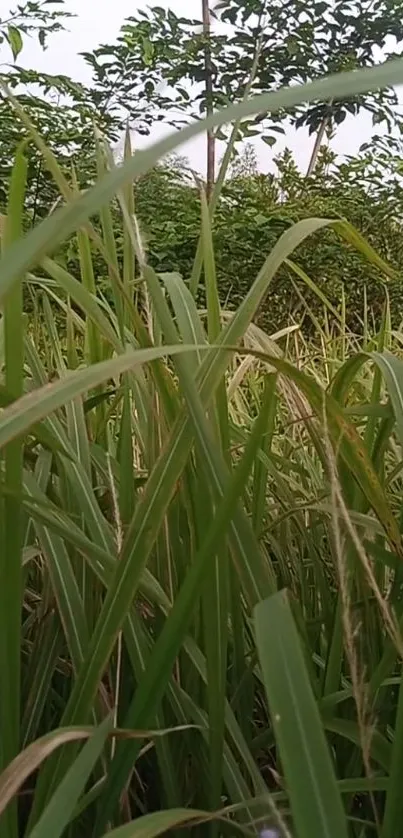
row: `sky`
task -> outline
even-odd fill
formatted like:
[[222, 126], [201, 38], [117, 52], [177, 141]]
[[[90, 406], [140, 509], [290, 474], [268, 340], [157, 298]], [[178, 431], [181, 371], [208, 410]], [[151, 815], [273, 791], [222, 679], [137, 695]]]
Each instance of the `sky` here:
[[[23, 52], [17, 61], [26, 67], [53, 73], [67, 74], [75, 80], [89, 83], [90, 71], [79, 53], [83, 51], [90, 51], [101, 43], [113, 43], [125, 18], [134, 14], [137, 9], [157, 4], [156, 0], [65, 0], [65, 9], [77, 16], [66, 22], [67, 31], [50, 36], [47, 50], [43, 51], [34, 39], [25, 39]], [[306, 131], [289, 128], [284, 138], [280, 138], [273, 149], [258, 140], [254, 142], [260, 171], [274, 171], [273, 158], [286, 147], [291, 149], [298, 165], [303, 171], [307, 168], [314, 141]], [[362, 112], [357, 118], [347, 118], [339, 128], [336, 136], [331, 143], [332, 149], [340, 155], [357, 153], [361, 144], [369, 139], [371, 132], [371, 115]], [[187, 156], [193, 168], [203, 173], [205, 169], [205, 138], [201, 137], [180, 148], [180, 153]], [[157, 0], [159, 5], [171, 8], [176, 14], [199, 18], [201, 0]], [[141, 147], [160, 138], [171, 129], [157, 125], [148, 138], [138, 136], [134, 142]], [[0, 8], [13, 6], [12, 0], [0, 0]]]

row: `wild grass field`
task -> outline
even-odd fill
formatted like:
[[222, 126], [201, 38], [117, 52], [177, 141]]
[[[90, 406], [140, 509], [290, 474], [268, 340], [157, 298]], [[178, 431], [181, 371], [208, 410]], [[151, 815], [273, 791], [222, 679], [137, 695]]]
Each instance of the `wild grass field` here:
[[[1, 225], [0, 306], [0, 838], [102, 838], [150, 838], [159, 834], [299, 838], [398, 838], [403, 818], [402, 562], [403, 320], [388, 291], [400, 281], [400, 273], [346, 218], [309, 215], [287, 224], [269, 248], [236, 305], [223, 305], [216, 268], [215, 216], [240, 118], [261, 110], [273, 111], [305, 101], [353, 95], [400, 81], [403, 65], [398, 60], [367, 71], [354, 71], [248, 100], [185, 130], [180, 138], [235, 120], [235, 128], [209, 201], [198, 187], [199, 239], [188, 275], [153, 268], [137, 210], [141, 197], [141, 177], [179, 143], [177, 134], [141, 152], [133, 152], [129, 130], [120, 166], [100, 131], [95, 134], [96, 177], [92, 188], [80, 191], [74, 172], [69, 178], [24, 109], [8, 90], [16, 120], [38, 150], [60, 196], [59, 206], [25, 230], [28, 138], [16, 148]], [[330, 232], [336, 260], [353, 253], [364, 279], [376, 275], [382, 288], [382, 303], [375, 312], [365, 292], [350, 322], [343, 295], [337, 305], [297, 263], [301, 247], [319, 256]], [[286, 267], [298, 280], [298, 307], [277, 330], [264, 327], [258, 314], [269, 310], [278, 274]], [[64, 246], [74, 248], [75, 270], [61, 254]]]

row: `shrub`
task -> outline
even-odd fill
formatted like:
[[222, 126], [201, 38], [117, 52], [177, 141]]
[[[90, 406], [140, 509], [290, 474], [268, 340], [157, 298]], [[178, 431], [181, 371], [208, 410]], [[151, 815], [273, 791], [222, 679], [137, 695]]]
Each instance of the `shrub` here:
[[[378, 323], [385, 303], [385, 282], [393, 302], [392, 313], [395, 325], [399, 325], [403, 306], [403, 290], [400, 272], [403, 266], [403, 242], [400, 227], [389, 202], [369, 193], [361, 178], [352, 183], [350, 167], [329, 167], [333, 160], [324, 152], [314, 175], [307, 182], [300, 174], [287, 153], [277, 161], [278, 173], [276, 177], [253, 172], [233, 177], [226, 181], [215, 217], [213, 234], [220, 300], [234, 311], [248, 292], [253, 277], [260, 268], [267, 254], [284, 231], [299, 219], [310, 217], [347, 218], [396, 270], [396, 279], [389, 279], [350, 246], [340, 247], [336, 234], [329, 232], [312, 237], [298, 252], [297, 263], [319, 287], [333, 305], [338, 306], [344, 292], [347, 321], [350, 327], [359, 328], [363, 315], [365, 298]], [[189, 277], [198, 240], [199, 210], [199, 194], [183, 166], [161, 167], [141, 180], [138, 191], [137, 210], [145, 231], [150, 261], [158, 271], [178, 271], [185, 279]], [[288, 324], [290, 315], [302, 304], [293, 283], [303, 291], [306, 302], [315, 314], [322, 316], [322, 305], [314, 293], [307, 290], [293, 272], [284, 266], [258, 316], [258, 323], [271, 332]]]

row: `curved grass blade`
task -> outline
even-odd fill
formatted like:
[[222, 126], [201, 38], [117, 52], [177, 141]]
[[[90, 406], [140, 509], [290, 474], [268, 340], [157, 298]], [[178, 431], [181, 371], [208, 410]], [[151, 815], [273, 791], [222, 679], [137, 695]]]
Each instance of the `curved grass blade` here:
[[96, 728], [80, 726], [82, 727], [59, 728], [45, 735], [31, 744], [14, 759], [0, 776], [0, 813], [2, 813], [29, 776], [56, 750], [65, 744], [88, 739]]
[[[127, 352], [111, 360], [101, 362], [80, 370], [67, 373], [62, 379], [38, 389], [24, 396], [4, 410], [0, 417], [0, 449], [9, 442], [28, 430], [33, 424], [56, 410], [64, 404], [85, 393], [103, 382], [135, 367], [167, 356], [196, 350], [194, 346], [177, 346], [154, 347]], [[208, 346], [198, 348], [206, 350]]]
[[[203, 328], [195, 301], [190, 291], [179, 274], [173, 273], [159, 275], [167, 290], [170, 297], [177, 321], [179, 331], [181, 335], [183, 342], [187, 344], [203, 345], [206, 341], [206, 335]], [[191, 358], [191, 362], [195, 364], [195, 372], [202, 361], [202, 354], [198, 352], [196, 358]]]
[[387, 350], [382, 353], [374, 352], [369, 355], [376, 363], [383, 375], [394, 411], [398, 436], [401, 444], [403, 447], [403, 361]]
[[347, 241], [354, 246], [355, 249], [359, 251], [382, 272], [392, 279], [396, 279], [398, 275], [395, 269], [384, 260], [354, 226], [344, 219], [335, 221], [334, 226], [335, 230]]
[[340, 322], [342, 322], [342, 318], [340, 314], [328, 299], [322, 290], [309, 276], [301, 267], [292, 260], [286, 259], [284, 263], [288, 266], [323, 303], [335, 318]]
[[52, 259], [45, 257], [42, 261], [42, 266], [46, 271], [83, 311], [88, 319], [90, 319], [99, 332], [113, 347], [115, 351], [119, 352], [123, 350], [123, 345], [116, 332], [113, 328], [109, 319], [105, 316], [99, 303], [93, 293], [81, 282], [74, 277], [64, 268]]
[[151, 813], [143, 816], [130, 823], [112, 830], [104, 835], [103, 838], [154, 838], [176, 827], [190, 825], [194, 822], [202, 823], [207, 820], [211, 820], [213, 816], [199, 810], [185, 809], [175, 809]]
[[112, 718], [107, 718], [92, 735], [64, 777], [41, 817], [30, 832], [30, 838], [60, 838], [70, 821], [80, 795], [83, 791], [94, 767], [102, 752], [107, 738], [113, 727]]
[[[325, 729], [341, 736], [357, 745], [357, 748], [362, 748], [362, 734], [356, 722], [349, 719], [329, 718], [324, 715], [322, 724]], [[378, 731], [373, 731], [368, 750], [372, 760], [380, 766], [388, 773], [390, 769], [391, 763], [392, 746], [385, 736]]]

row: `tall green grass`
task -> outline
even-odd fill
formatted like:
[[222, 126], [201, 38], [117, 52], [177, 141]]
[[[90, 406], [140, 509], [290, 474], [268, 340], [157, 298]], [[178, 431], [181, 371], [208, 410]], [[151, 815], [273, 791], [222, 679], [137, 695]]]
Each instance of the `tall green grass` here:
[[[1, 569], [0, 834], [6, 836], [151, 836], [190, 827], [201, 835], [252, 835], [268, 826], [296, 838], [397, 835], [401, 823], [402, 699], [401, 695], [402, 513], [403, 363], [399, 356], [401, 333], [391, 334], [387, 299], [382, 326], [371, 332], [365, 311], [363, 341], [348, 333], [342, 316], [319, 291], [325, 311], [314, 341], [307, 345], [297, 323], [275, 336], [267, 336], [253, 322], [283, 261], [294, 268], [299, 288], [316, 286], [297, 266], [299, 244], [329, 225], [388, 277], [390, 269], [347, 222], [308, 218], [286, 231], [268, 255], [241, 306], [234, 315], [220, 309], [214, 258], [213, 214], [224, 169], [209, 208], [202, 194], [200, 242], [190, 283], [175, 274], [157, 275], [148, 263], [135, 213], [134, 179], [173, 145], [173, 140], [133, 156], [127, 136], [124, 165], [117, 169], [101, 137], [97, 137], [99, 179], [93, 190], [80, 196], [73, 174], [70, 184], [16, 102], [17, 111], [41, 151], [66, 205], [23, 237], [25, 166], [23, 147], [17, 153], [2, 236], [0, 436]], [[279, 107], [336, 89], [339, 95], [400, 78], [400, 63], [266, 96], [265, 107]], [[76, 236], [81, 276], [73, 276], [58, 262], [56, 246], [72, 233]], [[112, 303], [99, 291], [95, 266], [101, 256], [108, 274]], [[121, 256], [110, 209], [112, 199], [119, 203], [124, 234]], [[260, 99], [213, 119], [237, 118], [264, 104]], [[194, 297], [200, 280], [205, 282], [207, 309], [199, 311]], [[28, 320], [23, 313], [23, 292], [31, 295], [35, 305]]]

